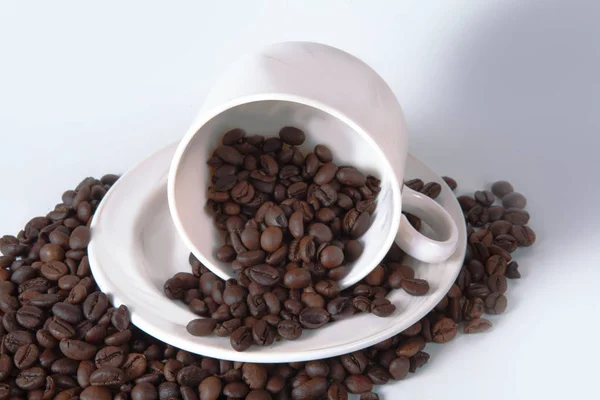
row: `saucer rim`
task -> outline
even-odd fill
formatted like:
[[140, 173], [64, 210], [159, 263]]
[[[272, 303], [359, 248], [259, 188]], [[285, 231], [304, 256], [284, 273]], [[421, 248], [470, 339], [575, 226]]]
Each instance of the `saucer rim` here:
[[[136, 311], [136, 307], [132, 307], [131, 322], [141, 330], [162, 341], [184, 350], [210, 357], [226, 359], [234, 361], [267, 363], [286, 362], [296, 362], [333, 357], [366, 348], [394, 336], [419, 320], [434, 308], [453, 284], [462, 267], [462, 263], [456, 261], [454, 273], [431, 296], [440, 297], [433, 301], [429, 301], [431, 308], [425, 307], [417, 313], [413, 313], [407, 318], [396, 317], [397, 323], [389, 324], [387, 328], [369, 336], [333, 346], [323, 346], [306, 350], [286, 351], [274, 351], [264, 352], [259, 348], [244, 352], [228, 351], [202, 342], [202, 338], [191, 337], [183, 342], [180, 337], [153, 323], [144, 312]], [[178, 143], [173, 143], [157, 151], [146, 158], [128, 171], [114, 184], [98, 207], [90, 226], [92, 231], [92, 239], [88, 248], [88, 256], [92, 273], [100, 289], [107, 294], [115, 307], [125, 304], [120, 297], [132, 297], [119, 295], [118, 285], [112, 284], [112, 280], [104, 273], [97, 255], [102, 249], [97, 247], [98, 241], [94, 239], [93, 231], [102, 221], [104, 209], [116, 192], [121, 190], [127, 177], [134, 175], [155, 159], [168, 152], [174, 153]], [[426, 164], [413, 155], [409, 153], [406, 160], [407, 165], [406, 172], [410, 172], [408, 165], [416, 163], [421, 170], [425, 169], [431, 175], [436, 177], [438, 182], [446, 186], [444, 190], [450, 191], [452, 207], [460, 208], [456, 198], [439, 175]], [[460, 260], [464, 259], [466, 248], [466, 226], [463, 221], [459, 226], [459, 239], [456, 250], [451, 257]], [[446, 267], [450, 264], [446, 261], [439, 263]], [[161, 179], [156, 182], [157, 186], [163, 184]], [[406, 308], [401, 314], [407, 313]], [[164, 322], [168, 324], [173, 324], [169, 321]], [[157, 314], [150, 314], [155, 318]]]

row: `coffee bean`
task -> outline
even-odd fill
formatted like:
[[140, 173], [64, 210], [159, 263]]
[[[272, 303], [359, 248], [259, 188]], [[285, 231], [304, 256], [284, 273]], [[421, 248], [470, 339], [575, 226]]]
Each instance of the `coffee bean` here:
[[321, 144], [314, 147], [314, 153], [320, 162], [324, 163], [328, 163], [332, 161], [333, 160], [333, 156], [331, 150], [326, 146]]
[[64, 355], [72, 359], [81, 361], [91, 359], [97, 351], [96, 347], [88, 343], [82, 341], [70, 339], [62, 339], [59, 345], [60, 349]]
[[454, 191], [457, 187], [458, 186], [456, 180], [455, 180], [452, 178], [447, 176], [443, 176], [442, 178], [451, 190]]
[[506, 260], [497, 255], [492, 255], [494, 256], [489, 257], [485, 265], [485, 269], [488, 276], [496, 274], [498, 275], [502, 275], [506, 272], [507, 264]]
[[440, 195], [441, 191], [441, 186], [439, 183], [435, 182], [426, 183], [420, 191], [420, 192], [433, 199], [437, 198]]
[[433, 337], [433, 341], [437, 343], [445, 343], [451, 340], [456, 336], [457, 332], [457, 328], [455, 323], [452, 319], [448, 318], [442, 318], [433, 325], [432, 330]]
[[467, 213], [478, 204], [474, 198], [470, 196], [462, 195], [457, 198], [458, 201], [460, 206], [464, 213]]
[[487, 231], [489, 230], [482, 229], [476, 232], [475, 232], [470, 235], [469, 236], [468, 240], [470, 244], [479, 243], [481, 243], [487, 246], [491, 245], [494, 238], [494, 237], [491, 232]]
[[336, 246], [326, 246], [320, 253], [319, 258], [322, 265], [326, 268], [334, 268], [339, 266], [343, 263], [344, 259], [344, 255], [343, 250]]
[[476, 201], [480, 204], [485, 207], [489, 207], [490, 206], [494, 203], [495, 199], [495, 198], [494, 194], [490, 191], [485, 190], [483, 191], [476, 191], [474, 195]]
[[117, 387], [123, 384], [125, 380], [124, 372], [120, 369], [115, 367], [108, 366], [106, 367], [100, 368], [91, 373], [90, 378], [90, 382], [92, 386], [106, 386]]
[[113, 398], [110, 391], [106, 387], [90, 386], [84, 390], [79, 396], [79, 400], [112, 400]]
[[511, 261], [507, 266], [506, 273], [505, 271], [505, 276], [510, 279], [518, 279], [522, 276], [521, 275], [518, 269], [518, 263], [514, 261]]
[[[38, 361], [39, 351], [38, 347], [34, 344], [27, 344], [22, 346], [15, 352], [14, 359], [14, 364], [18, 369], [22, 370], [27, 369], [31, 367]], [[2, 374], [2, 369], [8, 369], [11, 367], [0, 368], [0, 374]], [[0, 358], [0, 365], [2, 361]], [[7, 361], [4, 362], [7, 363]]]
[[304, 400], [319, 399], [323, 397], [327, 392], [328, 388], [328, 384], [326, 379], [321, 377], [310, 379], [293, 389], [291, 394], [294, 400]]
[[248, 386], [243, 382], [232, 382], [225, 385], [223, 389], [223, 394], [232, 398], [244, 398], [249, 391]]
[[83, 313], [86, 318], [92, 321], [98, 321], [102, 315], [106, 310], [108, 306], [108, 300], [105, 294], [101, 292], [94, 292], [86, 298], [83, 304]]
[[91, 234], [89, 228], [82, 226], [78, 226], [72, 231], [69, 241], [69, 247], [72, 249], [82, 249], [86, 248], [89, 243], [91, 238]]
[[179, 370], [177, 374], [177, 383], [182, 386], [196, 387], [208, 376], [208, 372], [202, 369], [196, 365], [188, 365]]
[[476, 205], [469, 210], [466, 216], [467, 221], [474, 227], [481, 227], [488, 223], [489, 219], [489, 213], [488, 209], [480, 205]]
[[471, 299], [466, 298], [462, 310], [464, 320], [468, 321], [479, 318], [483, 314], [485, 306], [483, 301], [480, 297], [476, 297]]
[[217, 400], [221, 394], [222, 386], [221, 380], [214, 376], [212, 376], [204, 379], [200, 384], [198, 388], [199, 395], [201, 400]]
[[350, 375], [345, 379], [344, 383], [350, 393], [357, 394], [371, 391], [373, 387], [373, 383], [369, 379], [363, 375]]
[[107, 367], [108, 366], [117, 367], [121, 366], [125, 359], [125, 355], [120, 347], [113, 346], [109, 346], [103, 348], [99, 350], [95, 357], [95, 364], [97, 368]]
[[469, 334], [479, 333], [484, 332], [488, 330], [492, 327], [492, 322], [484, 318], [476, 318], [471, 321], [465, 325], [464, 329], [464, 333]]
[[505, 181], [498, 181], [493, 183], [491, 189], [494, 194], [498, 197], [502, 199], [503, 198], [510, 193], [514, 191], [513, 187], [509, 182]]
[[324, 185], [330, 183], [336, 176], [338, 168], [334, 163], [328, 162], [321, 166], [313, 178], [313, 182], [318, 185]]
[[298, 146], [304, 143], [306, 137], [305, 133], [301, 130], [297, 128], [289, 126], [286, 126], [279, 131], [279, 136], [282, 141], [287, 144], [291, 146]]
[[490, 293], [485, 299], [485, 308], [487, 313], [492, 314], [501, 314], [505, 312], [507, 307], [507, 300], [505, 296], [501, 293], [494, 292], [496, 293]]
[[426, 294], [429, 290], [429, 284], [426, 280], [420, 279], [403, 279], [401, 283], [401, 287], [408, 293], [414, 296], [422, 296]]
[[243, 267], [249, 267], [260, 264], [265, 261], [266, 253], [262, 250], [254, 250], [252, 251], [248, 251], [238, 254], [236, 260], [240, 262]]
[[[127, 307], [122, 304], [116, 309], [111, 318], [112, 324], [117, 330], [121, 332], [128, 328], [130, 321], [129, 311]], [[194, 281], [195, 284], [195, 278]]]
[[536, 239], [536, 235], [534, 231], [529, 227], [525, 225], [513, 225], [510, 230], [510, 234], [515, 240], [519, 246], [529, 247], [534, 243]]
[[473, 298], [477, 297], [484, 298], [490, 293], [489, 287], [485, 284], [473, 284], [468, 287], [466, 291], [466, 294], [468, 298]]
[[42, 368], [38, 367], [32, 367], [34, 368], [27, 369], [20, 372], [15, 381], [16, 385], [23, 390], [30, 391], [42, 388], [44, 386], [46, 379], [46, 373]]
[[491, 292], [505, 293], [507, 289], [507, 281], [504, 275], [496, 274], [492, 275], [487, 278], [487, 284], [490, 289]]
[[16, 321], [23, 327], [31, 329], [36, 327], [41, 324], [43, 314], [42, 310], [37, 307], [33, 306], [24, 306], [16, 312]]
[[525, 225], [529, 222], [530, 216], [528, 212], [517, 208], [507, 208], [503, 217], [503, 220], [507, 221], [514, 225]]
[[293, 320], [283, 320], [278, 323], [277, 328], [278, 334], [283, 338], [287, 340], [295, 340], [299, 338], [302, 334], [302, 329], [301, 325], [297, 322]]
[[511, 208], [522, 209], [526, 207], [527, 201], [525, 197], [521, 193], [515, 192], [510, 192], [502, 197], [502, 205], [506, 208]]
[[372, 301], [371, 306], [371, 312], [375, 315], [379, 317], [387, 317], [394, 313], [396, 309], [395, 305], [390, 303], [390, 301], [384, 298], [379, 298]]
[[311, 282], [311, 275], [309, 271], [303, 268], [291, 268], [284, 276], [284, 280], [283, 282], [285, 286], [291, 289], [299, 289], [307, 287]]
[[249, 348], [253, 342], [252, 333], [250, 328], [243, 326], [234, 331], [230, 338], [230, 342], [233, 349], [237, 351], [243, 351]]

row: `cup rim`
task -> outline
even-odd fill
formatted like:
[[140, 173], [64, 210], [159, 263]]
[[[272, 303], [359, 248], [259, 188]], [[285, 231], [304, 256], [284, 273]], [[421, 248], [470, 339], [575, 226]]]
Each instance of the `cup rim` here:
[[[395, 240], [401, 221], [402, 198], [401, 187], [394, 169], [382, 149], [362, 127], [344, 113], [330, 106], [319, 101], [302, 96], [287, 94], [266, 92], [236, 97], [213, 108], [201, 111], [177, 146], [168, 172], [167, 191], [168, 202], [171, 218], [180, 237], [191, 252], [206, 266], [215, 264], [206, 258], [203, 254], [188, 236], [178, 210], [175, 192], [176, 177], [178, 173], [182, 158], [193, 138], [204, 125], [217, 116], [235, 107], [245, 104], [263, 101], [282, 101], [302, 104], [325, 112], [349, 126], [380, 153], [381, 158], [385, 161], [385, 166], [389, 174], [394, 206], [392, 212], [392, 220], [391, 227], [384, 240], [371, 268], [365, 268], [365, 273], [355, 274], [350, 273], [339, 282], [343, 289], [358, 282], [371, 272], [383, 259]], [[231, 278], [218, 268], [208, 268], [216, 275], [225, 280]]]

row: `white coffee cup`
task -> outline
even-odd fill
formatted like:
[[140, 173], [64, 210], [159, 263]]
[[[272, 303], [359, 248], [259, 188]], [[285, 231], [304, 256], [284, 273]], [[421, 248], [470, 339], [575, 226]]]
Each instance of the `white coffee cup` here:
[[[197, 117], [178, 146], [169, 173], [168, 196], [171, 215], [178, 232], [188, 248], [204, 265], [224, 280], [234, 276], [230, 265], [217, 261], [215, 251], [223, 244], [204, 205], [210, 181], [210, 171], [206, 163], [224, 133], [233, 128], [242, 128], [250, 134], [276, 135], [283, 126], [293, 126], [301, 129], [307, 134], [307, 141], [301, 148], [310, 152], [316, 144], [324, 144], [333, 150], [335, 164], [354, 166], [381, 179], [381, 188], [370, 228], [361, 238], [365, 248], [361, 257], [352, 264], [349, 274], [339, 282], [343, 289], [363, 278], [379, 264], [394, 241], [409, 255], [427, 263], [445, 261], [454, 252], [458, 239], [458, 230], [448, 213], [432, 199], [403, 185], [404, 172], [407, 153], [407, 128], [400, 105], [390, 88], [376, 72], [359, 59], [343, 51], [323, 44], [304, 42], [285, 42], [265, 47], [240, 59], [225, 71], [213, 87]], [[410, 212], [429, 224], [442, 240], [434, 240], [424, 236], [411, 226], [402, 211]]]

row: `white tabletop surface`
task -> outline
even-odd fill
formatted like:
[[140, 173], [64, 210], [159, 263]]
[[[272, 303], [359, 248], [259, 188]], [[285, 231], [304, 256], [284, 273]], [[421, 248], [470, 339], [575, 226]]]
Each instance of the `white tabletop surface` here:
[[410, 131], [410, 151], [441, 173], [455, 177], [465, 192], [499, 179], [508, 179], [528, 197], [532, 223], [539, 237], [535, 247], [517, 255], [524, 279], [511, 283], [508, 310], [488, 334], [459, 338], [447, 345], [433, 348], [430, 364], [401, 384], [402, 399], [469, 399], [596, 398], [599, 349], [598, 287], [600, 280], [599, 144], [600, 74], [600, 2], [573, 0], [344, 1], [109, 1], [97, 2], [63, 1], [16, 2], [0, 2], [0, 167], [2, 178], [0, 208], [1, 233], [17, 233], [29, 218], [44, 213], [60, 200], [60, 194], [86, 176], [125, 171], [146, 156], [183, 135], [217, 74], [240, 53], [265, 43], [284, 40], [314, 40], [340, 47], [366, 60], [389, 82], [404, 108]]

